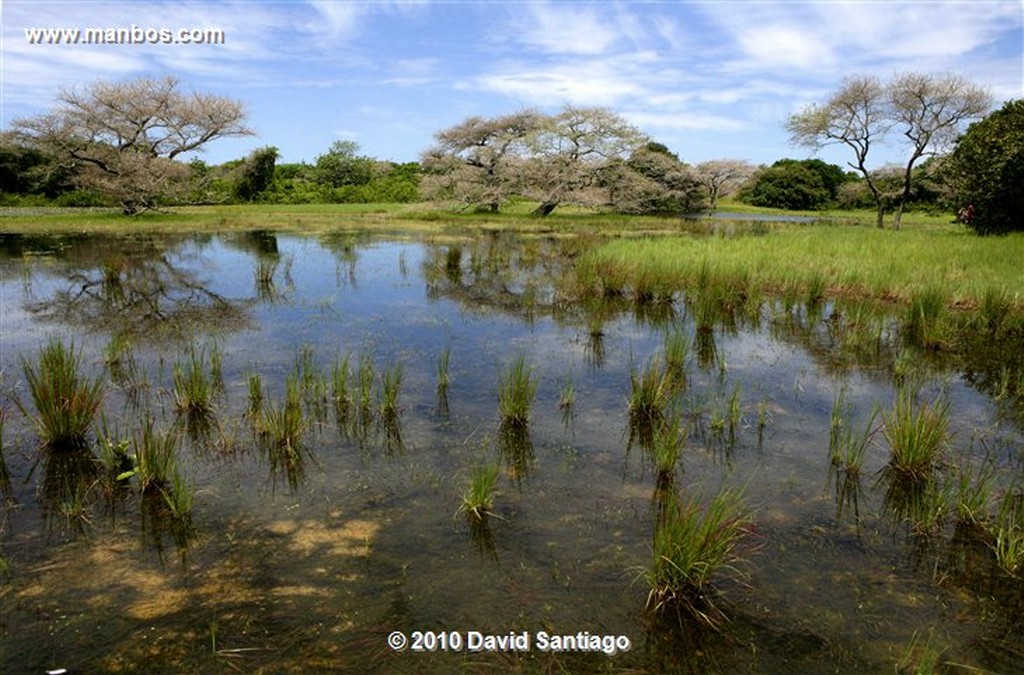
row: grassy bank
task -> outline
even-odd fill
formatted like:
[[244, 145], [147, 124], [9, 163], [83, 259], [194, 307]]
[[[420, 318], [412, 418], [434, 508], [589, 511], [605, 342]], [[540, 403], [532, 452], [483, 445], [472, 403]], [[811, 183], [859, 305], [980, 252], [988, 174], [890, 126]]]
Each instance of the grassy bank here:
[[759, 235], [618, 239], [609, 241], [586, 253], [577, 266], [580, 283], [639, 294], [661, 294], [698, 286], [710, 279], [754, 285], [767, 292], [806, 294], [817, 288], [834, 297], [863, 297], [907, 303], [924, 292], [939, 293], [951, 307], [977, 307], [988, 294], [1008, 298], [1020, 309], [1024, 300], [1019, 294], [1024, 288], [1024, 235], [982, 239], [956, 227], [909, 226], [897, 232], [859, 225], [774, 225]]

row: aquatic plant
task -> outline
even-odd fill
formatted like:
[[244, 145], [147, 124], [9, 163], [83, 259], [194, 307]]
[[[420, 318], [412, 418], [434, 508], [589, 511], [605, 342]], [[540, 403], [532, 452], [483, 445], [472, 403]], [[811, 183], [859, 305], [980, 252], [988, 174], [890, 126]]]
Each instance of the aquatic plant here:
[[344, 429], [347, 425], [352, 402], [349, 382], [350, 372], [350, 352], [346, 352], [344, 356], [336, 357], [331, 369], [331, 376], [332, 398], [334, 406], [336, 423], [339, 429]]
[[218, 387], [212, 377], [207, 374], [207, 356], [205, 347], [197, 349], [194, 344], [189, 347], [188, 360], [183, 364], [175, 362], [172, 371], [173, 389], [172, 394], [175, 406], [178, 411], [196, 414], [207, 414], [213, 411], [213, 401]]
[[651, 453], [657, 474], [658, 485], [671, 484], [689, 429], [681, 427], [681, 420], [679, 414], [673, 414], [664, 424], [660, 425], [653, 435], [651, 446]]
[[919, 403], [911, 389], [905, 387], [899, 390], [892, 411], [883, 414], [883, 431], [892, 451], [890, 466], [896, 473], [913, 478], [923, 478], [929, 475], [941, 458], [947, 443], [949, 420], [949, 401], [936, 400], [930, 403]]
[[686, 382], [686, 369], [690, 346], [689, 338], [677, 324], [666, 332], [664, 338], [664, 357], [666, 374], [675, 388], [680, 389], [684, 387]]
[[248, 394], [248, 405], [246, 415], [253, 420], [258, 420], [262, 414], [264, 398], [262, 379], [258, 372], [253, 371], [247, 376]]
[[990, 462], [986, 462], [977, 468], [967, 463], [962, 463], [957, 474], [956, 508], [957, 520], [962, 524], [977, 527], [985, 527], [989, 520], [992, 497], [991, 489], [996, 476], [995, 466]]
[[265, 407], [260, 429], [271, 449], [297, 452], [301, 443], [306, 424], [303, 416], [301, 402], [300, 383], [292, 374], [286, 378], [286, 387], [285, 398], [282, 404], [276, 405], [272, 402]]
[[403, 365], [397, 362], [385, 368], [381, 376], [381, 386], [379, 406], [379, 411], [382, 419], [386, 421], [393, 421], [397, 419], [399, 413], [398, 398], [400, 394], [403, 377]]
[[365, 353], [361, 356], [357, 376], [357, 383], [358, 403], [360, 411], [364, 417], [368, 417], [371, 411], [374, 376], [374, 366], [371, 354]]
[[667, 375], [660, 361], [656, 358], [652, 358], [648, 363], [645, 370], [638, 372], [635, 367], [631, 369], [630, 377], [631, 389], [628, 406], [630, 420], [631, 424], [653, 424], [663, 422], [665, 409], [670, 399], [672, 388]]
[[832, 466], [850, 476], [856, 476], [860, 474], [870, 442], [880, 428], [875, 424], [880, 411], [877, 407], [873, 409], [862, 432], [858, 433], [852, 428], [850, 404], [846, 401], [846, 391], [845, 387], [835, 394], [832, 410], [830, 414], [829, 457]]
[[150, 417], [145, 420], [142, 427], [133, 440], [134, 456], [133, 460], [134, 470], [141, 492], [146, 493], [154, 489], [161, 490], [166, 488], [177, 469], [177, 454], [178, 434], [172, 429], [162, 431], [156, 428], [154, 420]]
[[703, 509], [697, 497], [677, 497], [669, 503], [654, 528], [652, 561], [643, 574], [649, 589], [647, 608], [655, 612], [679, 611], [693, 616], [710, 626], [717, 627], [722, 616], [714, 603], [711, 585], [715, 578], [721, 576], [742, 577], [738, 566], [742, 563], [741, 546], [751, 533], [752, 520], [742, 499], [742, 491], [722, 488]]
[[991, 528], [992, 547], [998, 566], [1007, 574], [1014, 577], [1024, 576], [1024, 496], [1019, 490], [1007, 490], [1000, 500], [999, 508]]
[[447, 390], [450, 382], [449, 373], [449, 369], [451, 349], [450, 345], [446, 345], [442, 350], [438, 358], [436, 370], [437, 370], [437, 380], [436, 387], [439, 392]]
[[36, 427], [44, 445], [55, 450], [74, 450], [86, 447], [86, 436], [103, 401], [102, 380], [99, 376], [93, 379], [79, 373], [81, 354], [75, 350], [73, 341], [68, 347], [57, 338], [52, 338], [40, 351], [36, 365], [22, 358], [24, 375], [32, 397], [36, 412], [31, 414], [17, 398], [16, 403], [23, 414], [30, 418]]
[[529, 417], [536, 393], [538, 382], [531, 369], [526, 363], [525, 355], [520, 353], [509, 365], [500, 376], [498, 388], [499, 408], [503, 426], [524, 427], [528, 424]]
[[169, 485], [161, 491], [163, 498], [172, 516], [182, 525], [191, 526], [192, 512], [194, 504], [195, 490], [194, 485], [187, 483], [180, 473], [176, 470], [173, 474]]
[[920, 631], [914, 631], [910, 641], [900, 658], [895, 665], [895, 671], [900, 675], [930, 675], [934, 673], [945, 672], [943, 667], [942, 658], [944, 650], [935, 644], [934, 636], [930, 631], [927, 638], [922, 642]]
[[728, 410], [729, 436], [731, 441], [735, 441], [735, 434], [740, 424], [742, 415], [741, 394], [741, 389], [740, 385], [736, 385], [733, 390], [728, 401]]
[[571, 376], [567, 376], [560, 393], [559, 400], [559, 407], [561, 410], [571, 412], [575, 404], [576, 396], [575, 386]]
[[465, 513], [473, 519], [482, 520], [488, 515], [493, 507], [497, 480], [500, 474], [500, 466], [491, 464], [477, 467], [473, 469], [469, 486], [462, 494], [459, 512]]

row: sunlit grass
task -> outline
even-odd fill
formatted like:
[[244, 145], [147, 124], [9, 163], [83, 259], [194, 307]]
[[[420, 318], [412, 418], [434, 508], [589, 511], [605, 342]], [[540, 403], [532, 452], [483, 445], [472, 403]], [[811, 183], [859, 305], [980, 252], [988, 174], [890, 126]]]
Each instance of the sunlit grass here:
[[525, 427], [528, 423], [538, 384], [537, 378], [533, 373], [531, 367], [527, 365], [525, 355], [520, 353], [505, 369], [500, 376], [498, 386], [499, 410], [503, 425], [518, 427]]
[[640, 425], [652, 425], [663, 421], [666, 407], [670, 400], [673, 387], [660, 359], [652, 357], [644, 370], [638, 371], [635, 366], [631, 370], [630, 377], [631, 389], [628, 401], [628, 408], [631, 424]]
[[398, 417], [399, 411], [398, 399], [400, 394], [403, 380], [403, 365], [397, 362], [385, 368], [381, 376], [381, 385], [379, 405], [379, 413], [385, 421], [394, 420]]
[[738, 490], [722, 489], [704, 507], [696, 496], [676, 498], [670, 502], [655, 526], [652, 561], [643, 574], [649, 589], [647, 607], [654, 611], [680, 611], [693, 616], [712, 626], [720, 625], [721, 614], [715, 605], [711, 586], [716, 577], [742, 577], [739, 567], [743, 561], [741, 546], [750, 533], [753, 522]]
[[35, 408], [34, 413], [26, 409], [20, 400], [16, 399], [16, 403], [23, 413], [33, 421], [44, 445], [56, 450], [84, 448], [87, 444], [86, 437], [103, 400], [102, 381], [101, 377], [91, 378], [80, 373], [81, 363], [81, 353], [76, 350], [73, 342], [66, 347], [60, 339], [53, 338], [41, 349], [36, 364], [22, 358], [23, 371]]
[[497, 481], [500, 475], [500, 469], [498, 465], [491, 464], [474, 468], [472, 473], [469, 487], [462, 494], [459, 511], [465, 513], [474, 519], [481, 520], [485, 518], [493, 508]]
[[883, 414], [883, 432], [891, 448], [890, 468], [904, 477], [922, 479], [930, 475], [942, 457], [948, 441], [949, 415], [949, 401], [936, 400], [930, 403], [918, 402], [915, 393], [907, 386], [898, 391], [892, 410]]
[[[213, 350], [208, 357], [206, 347], [197, 349], [194, 344], [189, 347], [188, 359], [183, 363], [175, 363], [172, 372], [173, 389], [172, 394], [175, 406], [178, 411], [196, 414], [207, 414], [212, 412], [214, 398], [219, 388], [216, 377], [219, 376], [219, 350]], [[217, 354], [215, 361], [212, 355]], [[216, 363], [216, 369], [212, 366]]]
[[164, 431], [157, 428], [153, 419], [149, 417], [144, 423], [141, 431], [137, 433], [133, 441], [134, 457], [134, 470], [140, 489], [144, 493], [154, 490], [166, 490], [177, 469], [177, 458], [178, 434], [172, 429]]

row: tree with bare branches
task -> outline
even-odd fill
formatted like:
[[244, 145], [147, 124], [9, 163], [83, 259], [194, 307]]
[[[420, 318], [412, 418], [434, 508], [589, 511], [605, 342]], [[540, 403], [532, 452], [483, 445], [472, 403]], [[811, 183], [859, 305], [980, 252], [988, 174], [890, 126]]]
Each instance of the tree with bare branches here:
[[711, 212], [716, 209], [719, 197], [727, 196], [740, 187], [756, 170], [755, 166], [744, 160], [724, 159], [702, 162], [695, 167], [695, 174], [697, 178], [705, 188], [708, 200], [708, 208]]
[[36, 117], [17, 120], [12, 124], [13, 136], [18, 143], [34, 148], [73, 168], [79, 185], [110, 196], [120, 202], [124, 214], [134, 214], [161, 206], [180, 194], [187, 185], [190, 170], [178, 157], [200, 150], [209, 142], [224, 137], [250, 135], [251, 131], [245, 124], [246, 113], [243, 103], [225, 97], [197, 92], [184, 93], [174, 77], [159, 79], [144, 78], [123, 82], [97, 82], [82, 90], [66, 90], [58, 96], [59, 105], [52, 111]]

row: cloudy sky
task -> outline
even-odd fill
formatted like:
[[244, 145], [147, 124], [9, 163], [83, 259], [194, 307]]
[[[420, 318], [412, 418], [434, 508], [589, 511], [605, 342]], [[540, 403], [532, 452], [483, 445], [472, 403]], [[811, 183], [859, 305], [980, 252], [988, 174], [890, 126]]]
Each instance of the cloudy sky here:
[[[812, 102], [824, 100], [848, 74], [871, 74], [886, 79], [896, 71], [957, 72], [989, 88], [997, 103], [1024, 95], [1024, 4], [1019, 0], [975, 0], [967, 2], [797, 1], [612, 2], [311, 0], [307, 1], [119, 2], [5, 0], [2, 4], [2, 122], [46, 111], [58, 91], [102, 80], [173, 74], [188, 87], [245, 100], [257, 137], [217, 141], [203, 155], [210, 163], [236, 158], [263, 144], [279, 147], [283, 161], [312, 161], [338, 139], [356, 141], [363, 154], [398, 161], [416, 160], [437, 131], [473, 115], [492, 116], [530, 107], [552, 112], [566, 103], [607, 106], [690, 162], [729, 157], [767, 164], [782, 157], [809, 157], [809, 151], [789, 145], [783, 126], [787, 117]], [[227, 39], [220, 45], [103, 45], [29, 44], [26, 28], [143, 28], [219, 28]], [[896, 141], [878, 149], [876, 165], [899, 159], [905, 154]], [[838, 149], [817, 154], [828, 161], [845, 162], [849, 157]]]

